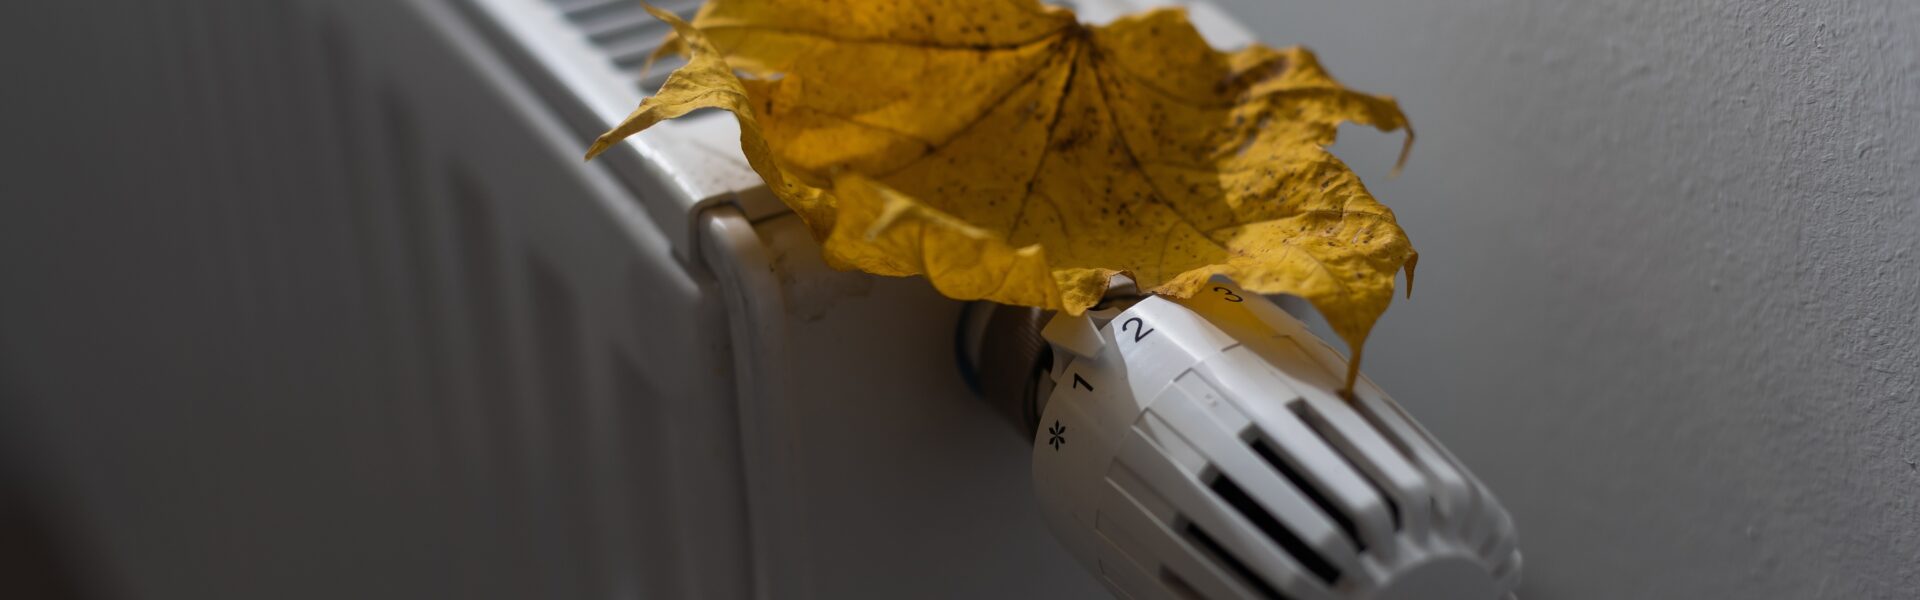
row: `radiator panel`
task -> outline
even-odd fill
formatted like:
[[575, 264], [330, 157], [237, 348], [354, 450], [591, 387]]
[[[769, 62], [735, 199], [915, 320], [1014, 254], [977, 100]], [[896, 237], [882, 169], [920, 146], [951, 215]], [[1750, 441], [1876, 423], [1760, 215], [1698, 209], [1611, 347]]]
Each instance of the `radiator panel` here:
[[[19, 157], [0, 222], [10, 292], [0, 296], [0, 431], [9, 437], [9, 468], [32, 472], [37, 509], [70, 541], [62, 545], [96, 596], [137, 598], [544, 597], [744, 597], [745, 537], [724, 313], [621, 182], [576, 158], [582, 140], [518, 86], [504, 64], [446, 3], [229, 2], [107, 3], [112, 19], [55, 9], [29, 16], [71, 39], [28, 39], [115, 78], [80, 77], [87, 69], [45, 74], [49, 92], [18, 105], [51, 116], [22, 134], [44, 139], [45, 154]], [[101, 181], [72, 181], [71, 161], [111, 165]]]

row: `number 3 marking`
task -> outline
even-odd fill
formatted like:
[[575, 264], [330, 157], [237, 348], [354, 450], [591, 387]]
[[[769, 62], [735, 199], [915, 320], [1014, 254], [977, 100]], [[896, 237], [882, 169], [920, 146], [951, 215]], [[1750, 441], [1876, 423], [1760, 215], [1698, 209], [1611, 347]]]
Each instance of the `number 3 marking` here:
[[1214, 287], [1212, 291], [1223, 293], [1225, 294], [1225, 299], [1230, 302], [1239, 303], [1245, 300], [1226, 287]]

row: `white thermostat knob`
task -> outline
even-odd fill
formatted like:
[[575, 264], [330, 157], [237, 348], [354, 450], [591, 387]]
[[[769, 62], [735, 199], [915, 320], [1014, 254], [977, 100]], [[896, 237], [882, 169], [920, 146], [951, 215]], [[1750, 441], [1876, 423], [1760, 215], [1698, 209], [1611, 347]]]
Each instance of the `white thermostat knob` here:
[[1484, 485], [1378, 388], [1362, 377], [1350, 399], [1340, 393], [1345, 360], [1296, 319], [1264, 298], [1218, 280], [1189, 300], [1149, 296], [1126, 308], [1053, 319], [1044, 332], [1052, 346], [1051, 391], [1039, 412], [1033, 462], [1036, 491], [1050, 526], [1064, 545], [1119, 597], [1142, 599], [1497, 599], [1509, 596], [1521, 573], [1513, 521]]

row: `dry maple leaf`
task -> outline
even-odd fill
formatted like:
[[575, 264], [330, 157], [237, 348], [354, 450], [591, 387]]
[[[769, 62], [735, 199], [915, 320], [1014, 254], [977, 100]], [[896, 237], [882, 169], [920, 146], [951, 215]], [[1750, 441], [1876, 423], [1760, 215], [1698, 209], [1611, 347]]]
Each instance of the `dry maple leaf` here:
[[886, 275], [924, 275], [944, 295], [1081, 312], [1098, 302], [1113, 274], [1127, 274], [1145, 291], [1187, 298], [1219, 274], [1257, 292], [1292, 294], [1309, 300], [1351, 348], [1350, 388], [1366, 334], [1392, 300], [1395, 273], [1406, 268], [1410, 286], [1416, 254], [1391, 212], [1368, 193], [1355, 174], [1326, 150], [1344, 120], [1392, 131], [1408, 125], [1393, 99], [1354, 92], [1333, 81], [1307, 49], [1253, 46], [1227, 54], [1211, 49], [1177, 8], [1145, 12], [1102, 26], [1083, 26], [1070, 11], [1023, 0], [709, 0], [691, 24], [651, 6], [649, 12], [674, 26], [676, 37], [663, 50], [687, 53], [691, 59], [622, 123], [595, 141], [588, 158], [663, 119], [710, 107], [732, 111], [740, 121], [742, 150], [757, 173], [812, 229], [832, 265]]

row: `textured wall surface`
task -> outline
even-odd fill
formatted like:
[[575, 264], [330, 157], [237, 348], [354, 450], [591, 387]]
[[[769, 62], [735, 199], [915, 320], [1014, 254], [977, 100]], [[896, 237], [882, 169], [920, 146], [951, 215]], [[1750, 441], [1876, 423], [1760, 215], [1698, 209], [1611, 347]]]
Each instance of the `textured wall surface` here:
[[1309, 45], [1347, 84], [1400, 97], [1420, 135], [1407, 171], [1397, 181], [1384, 178], [1400, 139], [1350, 128], [1338, 148], [1400, 216], [1423, 255], [1415, 296], [1389, 310], [1369, 348], [1367, 370], [1476, 469], [1516, 514], [1528, 567], [1521, 598], [1920, 598], [1920, 2], [1897, 0], [1839, 2], [1488, 0], [1226, 0], [1269, 43]]

